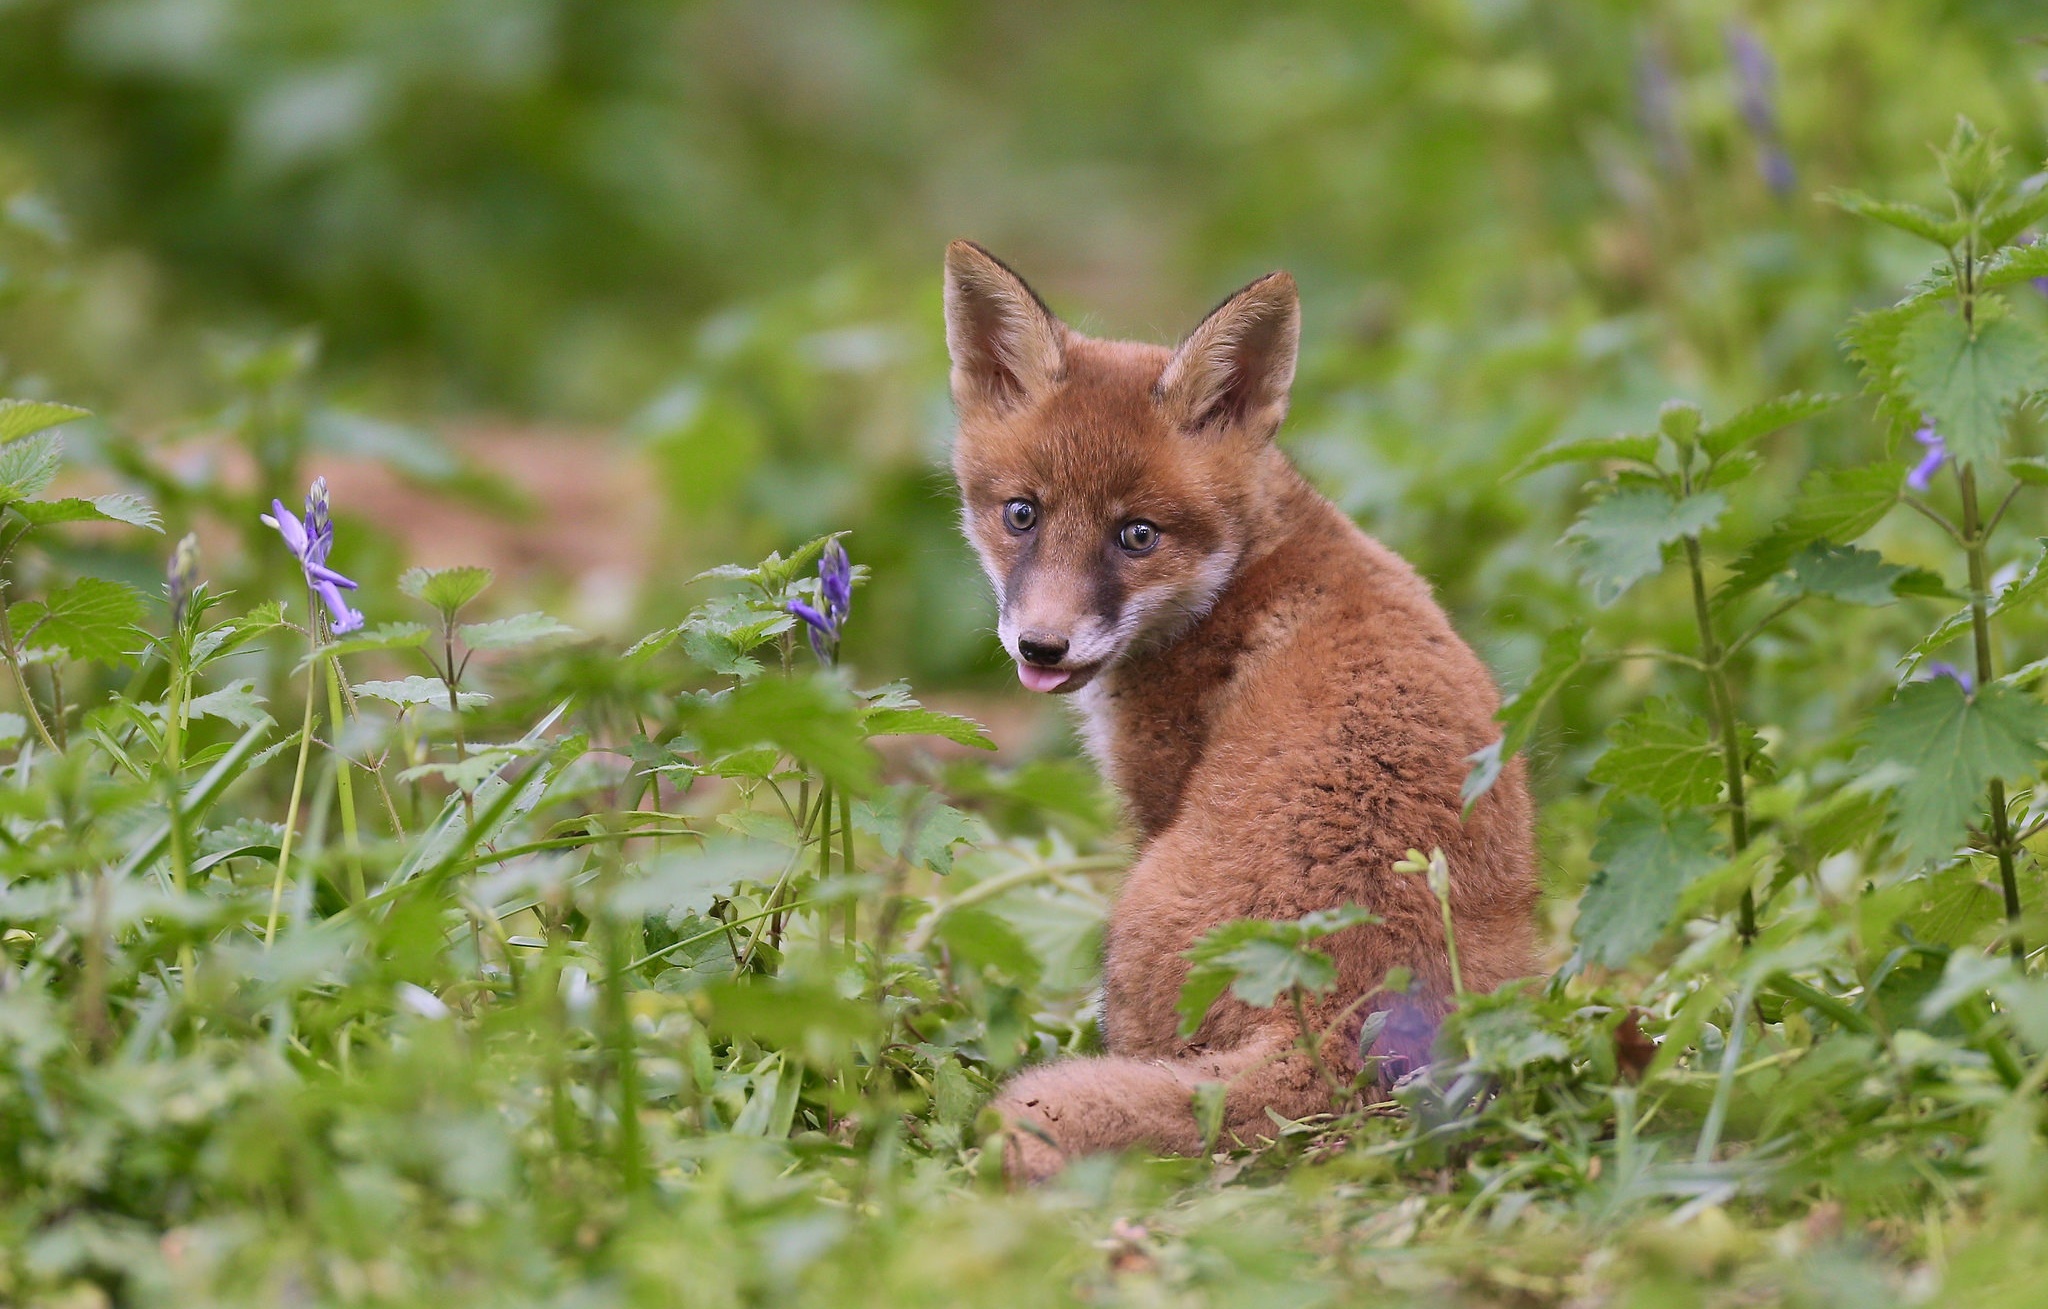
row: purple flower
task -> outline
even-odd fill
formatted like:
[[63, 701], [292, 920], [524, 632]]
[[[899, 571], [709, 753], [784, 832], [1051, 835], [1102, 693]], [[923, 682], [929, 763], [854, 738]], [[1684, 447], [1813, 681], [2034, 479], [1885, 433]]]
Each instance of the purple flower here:
[[1914, 433], [1914, 440], [1926, 449], [1926, 453], [1907, 477], [1907, 486], [1918, 492], [1927, 492], [1933, 478], [1947, 458], [1945, 443], [1930, 420], [1923, 418], [1923, 426]]
[[850, 560], [842, 546], [834, 539], [828, 543], [821, 557], [819, 568], [819, 596], [823, 610], [795, 598], [786, 602], [786, 609], [806, 624], [808, 638], [814, 653], [821, 662], [831, 664], [835, 662], [840, 633], [850, 613], [853, 574]]
[[1924, 680], [1935, 680], [1945, 677], [1956, 681], [1968, 696], [1974, 692], [1974, 681], [1969, 673], [1947, 662], [1937, 661], [1926, 665], [1927, 676]]
[[277, 530], [300, 563], [308, 585], [328, 609], [332, 631], [339, 635], [362, 628], [364, 615], [348, 606], [340, 592], [358, 588], [355, 582], [325, 566], [334, 542], [334, 530], [325, 478], [316, 478], [306, 498], [306, 517], [303, 522], [284, 507], [280, 500], [273, 499], [271, 514], [261, 516], [261, 522]]
[[1775, 100], [1775, 66], [1768, 52], [1748, 26], [1733, 22], [1726, 28], [1726, 41], [1737, 72], [1739, 113], [1759, 143], [1759, 168], [1770, 191], [1782, 198], [1789, 195], [1796, 185], [1796, 172], [1782, 144]]

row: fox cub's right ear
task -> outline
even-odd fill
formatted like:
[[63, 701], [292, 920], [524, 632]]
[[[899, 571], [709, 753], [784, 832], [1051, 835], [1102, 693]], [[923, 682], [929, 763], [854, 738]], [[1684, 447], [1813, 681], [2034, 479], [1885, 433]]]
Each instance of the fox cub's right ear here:
[[1057, 383], [1064, 367], [1065, 328], [1021, 278], [980, 246], [964, 240], [951, 243], [946, 253], [944, 294], [947, 342], [952, 363], [951, 388], [955, 403], [963, 411], [979, 408], [1007, 409]]

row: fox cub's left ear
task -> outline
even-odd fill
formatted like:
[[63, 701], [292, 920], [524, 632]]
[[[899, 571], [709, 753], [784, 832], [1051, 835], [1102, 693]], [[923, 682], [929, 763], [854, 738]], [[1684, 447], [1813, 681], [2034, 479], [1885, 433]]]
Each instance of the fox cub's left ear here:
[[1262, 438], [1273, 436], [1285, 414], [1298, 351], [1300, 320], [1297, 287], [1285, 271], [1268, 274], [1235, 293], [1201, 322], [1178, 347], [1156, 386], [1160, 399], [1177, 425], [1190, 429], [1238, 427]]

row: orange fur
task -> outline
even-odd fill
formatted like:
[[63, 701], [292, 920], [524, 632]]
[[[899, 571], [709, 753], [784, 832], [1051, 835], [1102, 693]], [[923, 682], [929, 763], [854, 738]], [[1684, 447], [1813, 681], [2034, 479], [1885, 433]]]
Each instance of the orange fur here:
[[[1409, 848], [1445, 850], [1464, 984], [1483, 991], [1531, 971], [1535, 886], [1530, 807], [1520, 765], [1511, 765], [1467, 819], [1459, 815], [1466, 756], [1496, 738], [1497, 689], [1411, 566], [1358, 529], [1302, 479], [1274, 443], [1293, 373], [1299, 313], [1292, 278], [1273, 273], [1228, 299], [1176, 349], [1089, 339], [1062, 325], [1015, 275], [979, 247], [956, 241], [947, 255], [948, 337], [960, 424], [954, 459], [966, 530], [999, 594], [1001, 635], [1027, 685], [1072, 695], [1091, 754], [1123, 795], [1143, 842], [1108, 924], [1103, 1020], [1108, 1055], [1030, 1068], [999, 1094], [1011, 1176], [1041, 1179], [1076, 1154], [1141, 1146], [1181, 1154], [1201, 1148], [1191, 1094], [1205, 1080], [1226, 1083], [1224, 1130], [1244, 1142], [1270, 1130], [1269, 1110], [1291, 1120], [1331, 1108], [1330, 1094], [1302, 1053], [1292, 1008], [1254, 1009], [1226, 993], [1189, 1041], [1178, 1037], [1175, 1004], [1188, 967], [1182, 953], [1209, 929], [1236, 918], [1290, 919], [1352, 901], [1384, 920], [1326, 938], [1340, 981], [1308, 1014], [1324, 1059], [1347, 1075], [1359, 1069], [1358, 1028], [1374, 1008], [1403, 1007], [1373, 1052], [1418, 1061], [1453, 989], [1440, 912], [1423, 879], [1390, 870]], [[1410, 998], [1371, 994], [1395, 966], [1413, 971]]]

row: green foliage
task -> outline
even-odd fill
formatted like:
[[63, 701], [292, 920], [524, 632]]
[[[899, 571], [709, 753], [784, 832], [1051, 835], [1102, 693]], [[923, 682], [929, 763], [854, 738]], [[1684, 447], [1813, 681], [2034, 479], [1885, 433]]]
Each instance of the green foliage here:
[[1598, 605], [1610, 605], [1635, 583], [1661, 568], [1663, 547], [1687, 536], [1697, 536], [1718, 522], [1728, 503], [1718, 491], [1677, 498], [1658, 486], [1624, 485], [1594, 502], [1578, 518], [1566, 535], [1578, 543], [1580, 567]]
[[1608, 805], [1591, 854], [1600, 869], [1586, 887], [1575, 931], [1588, 960], [1612, 967], [1622, 967], [1661, 939], [1678, 911], [1683, 891], [1721, 863], [1711, 820], [1697, 812], [1663, 810], [1655, 800], [1631, 794]]
[[1998, 301], [1979, 299], [1974, 322], [1966, 324], [1958, 315], [1938, 309], [1922, 313], [1902, 333], [1898, 341], [1900, 381], [1946, 439], [1953, 457], [1967, 465], [1998, 463], [2004, 454], [2007, 428], [2014, 410], [2048, 382], [2048, 342], [2038, 330], [2014, 318]]
[[42, 644], [55, 647], [74, 660], [115, 664], [132, 659], [143, 639], [138, 629], [145, 612], [141, 596], [130, 586], [105, 579], [86, 577], [52, 592], [47, 601], [27, 600], [8, 606], [8, 621], [24, 648]]
[[1210, 929], [1184, 954], [1190, 965], [1176, 1005], [1182, 1037], [1193, 1036], [1213, 1005], [1226, 989], [1243, 1002], [1259, 1009], [1274, 1006], [1283, 996], [1320, 996], [1334, 986], [1337, 976], [1334, 961], [1312, 943], [1337, 932], [1378, 923], [1380, 919], [1353, 904], [1334, 909], [1314, 912], [1292, 921], [1238, 920]]
[[1898, 769], [1893, 798], [1894, 832], [1916, 860], [1947, 856], [1983, 812], [1983, 789], [1994, 779], [2032, 776], [2038, 769], [2042, 741], [2048, 738], [2048, 706], [2012, 687], [1997, 682], [1970, 692], [1955, 678], [1939, 677], [1902, 686], [1894, 698], [1875, 713], [1863, 736], [1872, 762]]

